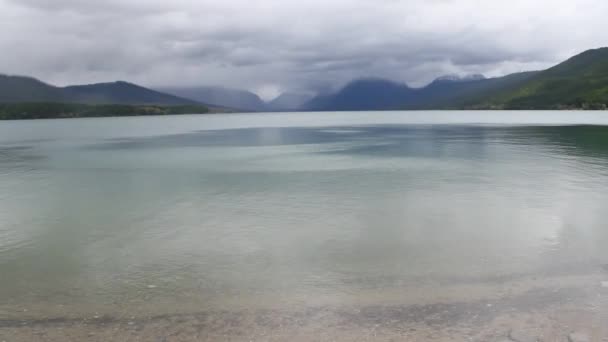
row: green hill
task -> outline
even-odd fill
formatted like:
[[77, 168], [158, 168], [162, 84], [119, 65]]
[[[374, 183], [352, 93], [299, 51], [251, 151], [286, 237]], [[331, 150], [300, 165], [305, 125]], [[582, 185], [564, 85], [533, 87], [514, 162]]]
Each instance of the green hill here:
[[34, 102], [55, 101], [60, 102], [64, 101], [64, 94], [62, 89], [42, 82], [36, 79], [28, 77], [1, 75], [0, 73], [0, 102]]
[[535, 76], [538, 72], [534, 71], [526, 72], [516, 73], [501, 77], [483, 79], [457, 82], [436, 80], [424, 88], [419, 89], [418, 95], [415, 100], [408, 104], [404, 105], [404, 109], [461, 109], [471, 107], [496, 93], [514, 89], [520, 86]]
[[149, 89], [130, 83], [122, 81], [116, 82], [74, 86], [62, 88], [63, 92], [70, 102], [93, 104], [135, 104], [140, 105], [144, 104], [163, 105], [184, 105], [197, 104], [196, 101], [164, 93]]
[[196, 101], [148, 89], [131, 83], [123, 82], [102, 83], [86, 85], [80, 85], [65, 87], [58, 87], [44, 83], [36, 79], [28, 77], [0, 75], [0, 103], [33, 103], [38, 102], [100, 104], [150, 105], [163, 105], [167, 106], [188, 105], [194, 105], [201, 104]]
[[83, 117], [159, 115], [194, 114], [199, 114], [211, 112], [226, 112], [226, 109], [211, 107], [190, 100], [144, 88], [137, 85], [124, 82], [105, 83], [81, 86], [59, 87], [53, 86], [29, 77], [0, 75], [0, 120], [16, 119], [60, 118]]
[[605, 109], [608, 104], [608, 48], [589, 50], [571, 58], [556, 66], [538, 73], [526, 81], [514, 88], [504, 89], [494, 93], [486, 94], [486, 98], [476, 101], [468, 101], [469, 107], [516, 109], [565, 109], [570, 108], [593, 109]]

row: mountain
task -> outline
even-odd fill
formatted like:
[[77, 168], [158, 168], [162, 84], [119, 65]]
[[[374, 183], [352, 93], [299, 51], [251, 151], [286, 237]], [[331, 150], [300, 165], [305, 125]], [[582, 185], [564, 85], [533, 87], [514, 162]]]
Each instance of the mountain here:
[[0, 75], [0, 102], [30, 102], [53, 101], [63, 101], [63, 92], [61, 89], [45, 83], [33, 78], [20, 76], [16, 76]]
[[62, 88], [70, 103], [71, 102], [93, 104], [152, 104], [175, 105], [196, 104], [197, 102], [193, 100], [182, 98], [172, 95], [163, 93], [142, 87], [128, 82], [118, 81], [119, 82], [93, 84], [89, 85], [71, 86]]
[[207, 86], [198, 87], [164, 88], [158, 89], [161, 91], [208, 104], [247, 111], [263, 111], [267, 110], [266, 104], [261, 100], [259, 96], [251, 92], [242, 90], [219, 87]]
[[223, 107], [212, 110], [226, 111], [233, 108], [245, 111], [273, 111], [308, 110], [319, 111], [364, 110], [435, 109], [602, 109], [608, 108], [608, 47], [583, 52], [547, 70], [517, 73], [498, 78], [485, 78], [482, 74], [462, 77], [451, 75], [439, 77], [423, 88], [413, 88], [404, 83], [381, 79], [360, 79], [352, 81], [335, 93], [316, 96], [310, 100], [306, 95], [285, 93], [266, 104], [255, 94], [247, 91], [216, 87], [169, 88], [158, 91], [125, 82], [103, 83], [64, 87], [57, 87], [29, 77], [0, 75], [0, 103], [15, 103], [44, 102], [93, 104], [154, 105], [165, 106], [211, 104]]
[[196, 105], [195, 101], [159, 92], [133, 84], [125, 82], [104, 83], [63, 87], [58, 87], [44, 83], [36, 79], [28, 77], [0, 75], [0, 103], [48, 102], [65, 103], [100, 104], [161, 105]]
[[485, 98], [478, 101], [475, 105], [481, 108], [532, 109], [583, 108], [605, 108], [608, 103], [608, 47], [586, 51], [569, 59], [568, 60], [549, 69], [539, 72], [525, 82], [517, 86], [491, 93]]
[[335, 94], [317, 96], [304, 105], [302, 109], [317, 111], [339, 111], [362, 110], [382, 110], [399, 109], [415, 95], [416, 91], [406, 85], [382, 79], [359, 79], [348, 84]]
[[582, 109], [605, 109], [608, 105], [608, 47], [584, 52], [547, 70], [517, 73], [495, 78], [486, 78], [481, 75], [474, 75], [462, 77], [451, 75], [441, 77], [422, 88], [411, 88], [406, 85], [386, 80], [375, 79], [371, 80], [355, 80], [334, 94], [318, 96], [303, 105], [302, 110], [376, 110], [399, 109]]
[[348, 84], [335, 94], [317, 96], [305, 104], [301, 109], [318, 111], [365, 110], [431, 109], [451, 109], [469, 107], [490, 96], [496, 92], [514, 88], [529, 80], [537, 72], [519, 73], [497, 78], [486, 78], [481, 75], [476, 75], [464, 77], [450, 76], [442, 76], [423, 88], [410, 88], [405, 84], [379, 79], [368, 79], [356, 80]]
[[418, 89], [417, 95], [414, 99], [403, 105], [402, 109], [459, 109], [472, 107], [477, 103], [497, 92], [515, 88], [524, 83], [534, 76], [537, 72], [532, 71], [511, 74], [503, 77], [489, 78], [462, 78], [458, 80], [448, 80], [440, 78], [434, 81], [425, 87]]
[[291, 111], [296, 110], [303, 106], [306, 102], [312, 99], [312, 95], [293, 93], [283, 93], [271, 101], [266, 103], [267, 109], [274, 111]]

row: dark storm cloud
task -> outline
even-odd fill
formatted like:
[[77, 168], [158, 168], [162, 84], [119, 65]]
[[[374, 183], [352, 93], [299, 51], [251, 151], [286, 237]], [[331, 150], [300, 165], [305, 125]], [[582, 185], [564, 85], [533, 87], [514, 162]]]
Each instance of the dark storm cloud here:
[[286, 90], [316, 89], [338, 86], [354, 78], [376, 76], [420, 85], [442, 74], [483, 73], [490, 76], [545, 67], [585, 49], [605, 45], [604, 31], [608, 26], [602, 16], [608, 9], [608, 4], [602, 0], [513, 0], [509, 1], [449, 0], [322, 0], [299, 1], [295, 0], [228, 0], [224, 1], [156, 0], [0, 0], [0, 22], [4, 23], [0, 36], [0, 50], [11, 52], [0, 54], [0, 72], [31, 75], [59, 84], [125, 79], [149, 85], [190, 85], [213, 84], [246, 88], [264, 93]]

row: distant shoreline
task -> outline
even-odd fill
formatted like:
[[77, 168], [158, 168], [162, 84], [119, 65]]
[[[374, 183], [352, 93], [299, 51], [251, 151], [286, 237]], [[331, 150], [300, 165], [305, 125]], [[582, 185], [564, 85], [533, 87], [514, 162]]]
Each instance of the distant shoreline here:
[[229, 112], [228, 110], [200, 105], [140, 105], [118, 104], [87, 104], [44, 102], [30, 102], [26, 103], [0, 103], [0, 120], [22, 120], [45, 119], [83, 118], [100, 117], [115, 117], [173, 115], [196, 114], [225, 113]]
[[[48, 119], [119, 117], [158, 116], [215, 114], [250, 113], [264, 113], [262, 112], [239, 112], [223, 108], [200, 105], [177, 105], [173, 106], [163, 105], [135, 105], [113, 104], [84, 104], [62, 103], [0, 103], [0, 121]], [[350, 110], [328, 111], [329, 112], [385, 112], [396, 111], [400, 112], [431, 111], [489, 111], [498, 112], [523, 111], [605, 111], [605, 108], [569, 108], [563, 107], [554, 109], [520, 108], [515, 109], [505, 108], [460, 108], [383, 110]], [[324, 111], [286, 111], [280, 113], [304, 113], [308, 112], [317, 113]]]

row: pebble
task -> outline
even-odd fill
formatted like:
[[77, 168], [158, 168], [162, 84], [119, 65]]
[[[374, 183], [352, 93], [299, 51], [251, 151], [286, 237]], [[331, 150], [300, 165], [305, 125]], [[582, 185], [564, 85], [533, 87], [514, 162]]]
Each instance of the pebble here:
[[538, 338], [527, 333], [522, 331], [515, 330], [511, 330], [509, 334], [509, 338], [513, 341], [518, 342], [537, 342]]
[[608, 288], [608, 281], [602, 281], [601, 284], [602, 287], [604, 288]]
[[568, 337], [568, 341], [571, 342], [589, 342], [591, 341], [588, 335], [578, 332], [574, 332], [576, 333], [571, 333]]
[[148, 285], [147, 288], [152, 289], [154, 289], [158, 287], [155, 285]]

